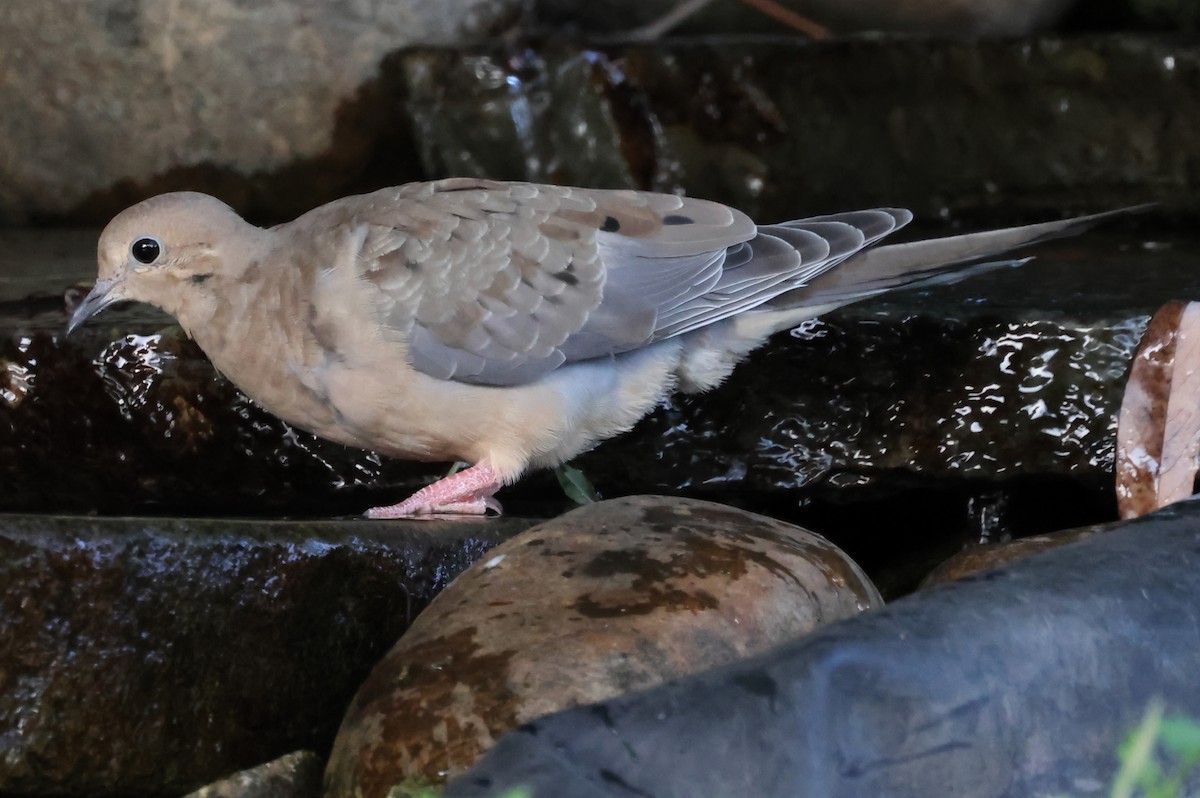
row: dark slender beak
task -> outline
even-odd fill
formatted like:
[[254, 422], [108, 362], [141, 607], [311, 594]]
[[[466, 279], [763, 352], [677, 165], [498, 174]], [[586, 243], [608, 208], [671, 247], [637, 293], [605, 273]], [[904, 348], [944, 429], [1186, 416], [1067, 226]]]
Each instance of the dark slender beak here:
[[126, 299], [119, 290], [114, 290], [120, 285], [120, 281], [113, 279], [108, 280], [99, 280], [76, 308], [67, 326], [66, 332], [68, 336], [78, 327], [98, 312], [111, 305]]

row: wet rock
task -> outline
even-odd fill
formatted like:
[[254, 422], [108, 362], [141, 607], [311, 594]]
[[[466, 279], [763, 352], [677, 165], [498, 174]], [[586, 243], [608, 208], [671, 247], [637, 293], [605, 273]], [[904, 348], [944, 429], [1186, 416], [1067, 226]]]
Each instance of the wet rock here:
[[[1033, 263], [936, 291], [914, 292], [850, 307], [781, 336], [748, 359], [725, 385], [701, 397], [681, 397], [624, 436], [575, 461], [606, 496], [631, 490], [680, 490], [726, 502], [753, 502], [777, 516], [829, 533], [870, 571], [871, 549], [895, 543], [867, 533], [886, 515], [891, 530], [907, 529], [897, 553], [933, 536], [938, 525], [967, 534], [929, 563], [929, 568], [966, 542], [1006, 535], [1021, 536], [1108, 520], [1116, 516], [1112, 480], [1116, 421], [1129, 364], [1147, 320], [1163, 295], [1188, 295], [1200, 289], [1200, 281], [1188, 267], [1190, 245], [1139, 251], [1137, 236], [1099, 235], [1038, 250]], [[861, 503], [869, 503], [853, 522], [847, 514]]]
[[[0, 485], [0, 511], [23, 512], [183, 515], [319, 516], [357, 515], [369, 506], [392, 503], [445, 474], [449, 465], [402, 462], [326, 442], [292, 428], [251, 402], [218, 373], [169, 316], [141, 304], [110, 309], [67, 339], [64, 334], [66, 318], [95, 278], [96, 230], [0, 231]], [[505, 505], [510, 512], [546, 517], [571, 506], [556, 486], [544, 482], [532, 496], [537, 506], [518, 498]]]
[[956, 554], [935, 568], [922, 582], [923, 588], [968, 577], [995, 569], [1026, 558], [1088, 537], [1113, 528], [1114, 524], [1103, 524], [1082, 528], [1037, 535], [1001, 543], [984, 544], [971, 546]]
[[234, 774], [188, 794], [185, 798], [317, 798], [320, 794], [323, 763], [318, 755], [310, 751], [298, 751], [275, 760]]
[[[799, 795], [987, 798], [1105, 794], [1120, 763], [1115, 753], [1153, 701], [1189, 718], [1200, 714], [1200, 579], [1200, 503], [1188, 500], [1126, 524], [1122, 528], [991, 572], [987, 576], [947, 584], [826, 627], [751, 660], [671, 681], [657, 688], [540, 718], [507, 735], [469, 771], [446, 786], [444, 798], [491, 798], [518, 787], [530, 796], [602, 797], [726, 795], [789, 798]], [[1200, 774], [1192, 771], [1180, 791], [1188, 795], [1200, 788]]]
[[[139, 186], [162, 187], [196, 182], [224, 188], [230, 198], [253, 202], [255, 176], [265, 172], [290, 175], [274, 184], [274, 190], [285, 195], [289, 183], [322, 193], [345, 188], [366, 164], [393, 114], [362, 90], [374, 78], [385, 53], [414, 44], [450, 44], [479, 39], [513, 21], [519, 4], [513, 0], [456, 0], [452, 2], [354, 2], [350, 0], [274, 1], [249, 4], [233, 0], [176, 6], [140, 0], [103, 0], [99, 2], [6, 6], [0, 14], [0, 75], [0, 101], [10, 122], [0, 145], [0, 213], [2, 223], [59, 214], [83, 203], [95, 192], [137, 193]], [[285, 196], [270, 201], [275, 210], [290, 205]], [[321, 155], [329, 157], [307, 169], [301, 165]], [[138, 146], [128, 146], [134, 130]]]
[[339, 732], [326, 777], [327, 797], [384, 798], [392, 785], [417, 775], [437, 782], [464, 769], [503, 732], [546, 713], [659, 684], [674, 677], [743, 658], [827, 623], [881, 605], [879, 594], [854, 563], [824, 539], [791, 525], [707, 502], [657, 497], [634, 497], [590, 505], [531, 529], [489, 553], [431, 605], [362, 685]]
[[[868, 31], [890, 31], [957, 36], [1025, 35], [1052, 26], [1075, 0], [920, 0], [898, 3], [891, 0], [860, 0], [851, 4], [834, 0], [792, 0], [785, 7], [837, 33]], [[568, 0], [540, 0], [539, 7], [547, 22], [576, 26], [590, 33], [601, 32], [620, 33], [655, 20], [678, 5], [680, 0], [608, 0], [585, 4], [573, 3]], [[789, 33], [788, 27], [746, 3], [726, 3], [714, 2], [691, 16], [673, 32], [696, 35], [727, 34], [732, 32]]]
[[9, 511], [139, 513], [191, 515], [242, 514], [333, 515], [359, 513], [373, 503], [364, 489], [388, 486], [382, 502], [398, 500], [446, 467], [418, 466], [335, 445], [297, 432], [247, 399], [215, 371], [199, 349], [170, 321], [131, 325], [142, 332], [131, 332], [115, 317], [116, 329], [91, 331], [77, 340], [64, 341], [60, 332], [33, 331], [0, 341], [0, 360], [22, 377], [19, 395], [11, 375], [6, 388], [20, 399], [8, 400], [8, 393], [0, 392], [0, 474], [10, 489], [0, 499], [0, 506]]
[[0, 793], [11, 795], [180, 795], [216, 778], [301, 748], [326, 751], [347, 703], [366, 674], [432, 596], [479, 554], [528, 524], [517, 520], [415, 524], [355, 521], [317, 523], [132, 519], [97, 519], [7, 515], [0, 519], [0, 746]]
[[[816, 46], [785, 39], [724, 39], [590, 49], [560, 44], [463, 52], [427, 49], [400, 52], [379, 64], [380, 40], [402, 41], [388, 26], [368, 32], [370, 19], [352, 13], [343, 24], [307, 33], [321, 46], [278, 52], [277, 34], [259, 29], [271, 12], [294, 21], [299, 11], [209, 11], [177, 15], [185, 26], [210, 13], [213, 43], [180, 52], [178, 68], [169, 75], [144, 49], [172, 46], [175, 26], [109, 65], [100, 49], [104, 69], [66, 78], [98, 31], [67, 42], [48, 42], [36, 23], [53, 12], [39, 7], [4, 13], [36, 31], [0, 56], [24, 61], [1, 98], [21, 123], [0, 149], [0, 223], [32, 218], [101, 221], [135, 200], [171, 187], [214, 192], [257, 220], [282, 219], [340, 194], [426, 177], [456, 174], [678, 191], [732, 203], [767, 222], [868, 205], [904, 205], [924, 216], [1026, 218], [1160, 200], [1175, 214], [1200, 214], [1189, 165], [1197, 159], [1200, 98], [1185, 89], [1200, 66], [1200, 44], [1125, 36], [1063, 40], [960, 42], [895, 39], [839, 41]], [[76, 8], [44, 29], [60, 34], [89, 19], [94, 5]], [[255, 47], [228, 49], [218, 45], [243, 18]], [[368, 40], [343, 67], [334, 38], [361, 35]], [[220, 68], [238, 58], [269, 59], [270, 69]], [[149, 25], [166, 12], [147, 4], [137, 7]], [[147, 130], [138, 148], [127, 147], [129, 129]], [[84, 84], [97, 101], [73, 102]], [[367, 13], [400, 15], [400, 4]], [[152, 125], [155, 114], [168, 114], [170, 124]], [[249, 114], [238, 98], [255, 98]]]
[[113, 310], [66, 339], [63, 320], [94, 278], [96, 231], [60, 231], [33, 235], [0, 231], [0, 484], [0, 510], [11, 512], [98, 512], [113, 515], [356, 515], [372, 504], [391, 503], [445, 473], [446, 467], [406, 463], [335, 445], [298, 432], [253, 404], [216, 372], [199, 349], [168, 316], [143, 305]]
[[[774, 490], [824, 483], [827, 490], [860, 491], [891, 471], [994, 480], [1029, 473], [1072, 473], [1081, 478], [1108, 475], [1112, 461], [1112, 439], [1121, 381], [1144, 317], [1116, 320], [1104, 329], [1066, 319], [1000, 318], [964, 313], [957, 318], [914, 317], [884, 325], [876, 305], [803, 326], [774, 346], [756, 353], [734, 378], [708, 396], [681, 398], [668, 412], [654, 416], [631, 434], [579, 462], [596, 483], [610, 489], [651, 478], [650, 469], [679, 485]], [[705, 442], [705, 450], [688, 452], [688, 442], [695, 437]], [[652, 440], [661, 455], [654, 461], [646, 457]], [[633, 463], [623, 475], [623, 462]]]
[[[1200, 295], [1195, 243], [1171, 238], [1140, 246], [1145, 237], [1119, 228], [1037, 248], [1035, 262], [936, 290], [907, 293], [848, 308], [782, 335], [747, 360], [723, 387], [702, 396], [676, 397], [633, 430], [576, 461], [604, 497], [649, 492], [682, 492], [762, 511], [831, 535], [882, 583], [875, 565], [892, 567], [935, 537], [942, 540], [886, 591], [910, 589], [932, 567], [965, 544], [989, 537], [993, 528], [1016, 537], [1115, 518], [1112, 477], [1115, 425], [1126, 372], [1146, 321], [1165, 296]], [[139, 306], [110, 311], [66, 340], [64, 290], [93, 274], [92, 237], [0, 232], [0, 361], [21, 370], [20, 401], [0, 400], [0, 478], [12, 489], [0, 492], [0, 508], [11, 511], [56, 512], [324, 515], [361, 512], [364, 507], [391, 501], [445, 473], [446, 466], [398, 462], [327, 443], [294, 430], [253, 405], [216, 373], [168, 318]], [[509, 513], [553, 516], [569, 506], [551, 475], [534, 473], [500, 495]], [[878, 517], [890, 518], [887, 532], [879, 531]]]
[[872, 205], [905, 205], [926, 218], [986, 213], [1025, 217], [1161, 200], [1175, 210], [1198, 211], [1183, 154], [1200, 147], [1173, 120], [1200, 120], [1200, 100], [1179, 90], [1179, 76], [1200, 69], [1200, 48], [1133, 37], [1084, 40], [941, 42], [890, 39], [805, 45], [776, 40], [744, 42], [727, 39], [589, 50], [559, 47], [513, 53], [410, 52], [397, 58], [424, 174], [464, 174], [677, 191], [728, 202], [765, 221]]

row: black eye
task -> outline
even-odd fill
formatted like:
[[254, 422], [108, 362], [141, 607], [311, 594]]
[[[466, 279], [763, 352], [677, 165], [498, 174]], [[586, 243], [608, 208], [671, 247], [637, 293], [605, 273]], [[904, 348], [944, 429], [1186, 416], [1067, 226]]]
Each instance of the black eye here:
[[151, 264], [161, 255], [161, 245], [159, 241], [152, 237], [143, 237], [135, 241], [131, 247], [131, 252], [134, 258], [139, 262], [145, 264]]

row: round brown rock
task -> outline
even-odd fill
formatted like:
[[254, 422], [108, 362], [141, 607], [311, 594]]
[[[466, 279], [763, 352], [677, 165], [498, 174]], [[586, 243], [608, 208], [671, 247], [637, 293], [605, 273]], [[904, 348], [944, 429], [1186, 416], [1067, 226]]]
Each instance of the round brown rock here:
[[448, 587], [416, 621], [361, 687], [339, 731], [326, 776], [327, 795], [384, 798], [393, 785], [406, 781], [441, 781], [465, 769], [507, 730], [540, 715], [659, 684], [665, 680], [751, 656], [822, 625], [883, 604], [876, 588], [849, 558], [825, 539], [793, 525], [713, 503], [661, 497], [633, 497], [589, 505], [535, 527], [492, 550]]

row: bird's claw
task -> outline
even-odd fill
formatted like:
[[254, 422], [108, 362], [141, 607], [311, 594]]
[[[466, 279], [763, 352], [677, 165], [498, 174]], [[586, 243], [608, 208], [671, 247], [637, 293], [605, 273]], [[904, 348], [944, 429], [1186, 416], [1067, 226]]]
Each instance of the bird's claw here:
[[493, 496], [487, 496], [442, 504], [420, 501], [414, 502], [410, 499], [395, 505], [371, 508], [363, 514], [369, 519], [388, 519], [433, 520], [466, 516], [475, 517], [486, 516], [490, 511], [495, 517], [503, 514], [502, 506]]
[[407, 499], [395, 505], [372, 508], [364, 514], [370, 519], [425, 519], [454, 516], [484, 516], [490, 510], [497, 515], [502, 514], [502, 508], [493, 495], [502, 484], [488, 464], [480, 463], [422, 488]]

